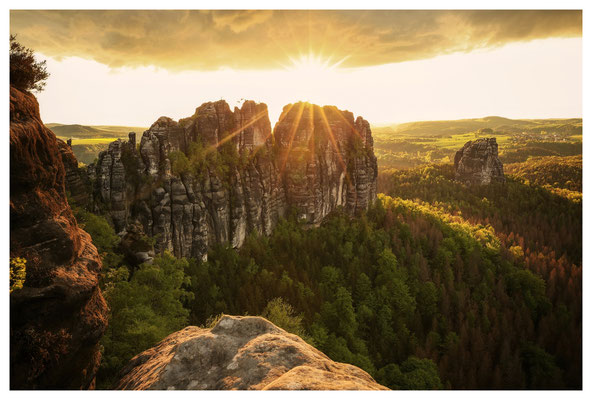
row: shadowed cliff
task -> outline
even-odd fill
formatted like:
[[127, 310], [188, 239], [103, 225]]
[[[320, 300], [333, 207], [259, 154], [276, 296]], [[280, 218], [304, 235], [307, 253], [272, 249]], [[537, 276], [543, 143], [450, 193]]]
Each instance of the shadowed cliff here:
[[92, 389], [100, 358], [98, 342], [106, 327], [107, 307], [98, 285], [98, 275], [101, 268], [100, 257], [88, 234], [79, 228], [67, 201], [64, 187], [65, 173], [55, 135], [43, 125], [39, 115], [39, 106], [34, 96], [10, 87], [10, 257], [26, 260], [26, 276], [22, 288], [12, 291], [10, 297], [10, 389]]

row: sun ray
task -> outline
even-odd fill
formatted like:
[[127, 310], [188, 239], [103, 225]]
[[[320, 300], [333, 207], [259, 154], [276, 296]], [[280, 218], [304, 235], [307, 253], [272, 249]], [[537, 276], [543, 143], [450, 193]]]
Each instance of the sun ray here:
[[[248, 156], [246, 161], [251, 162], [256, 156], [265, 146], [265, 144], [264, 144], [253, 149], [253, 150]], [[282, 112], [282, 114], [278, 120], [276, 124], [282, 121], [285, 117], [290, 111], [293, 108], [294, 104], [289, 104], [286, 113]], [[273, 128], [272, 128], [267, 136], [265, 137], [264, 142], [265, 143], [269, 140], [269, 138], [273, 137]]]
[[[343, 45], [347, 42], [351, 47], [351, 43], [349, 39], [352, 35], [343, 34], [341, 40], [337, 43], [332, 44], [333, 51], [329, 58], [331, 58], [342, 49]], [[354, 37], [356, 32], [362, 24], [360, 23], [364, 16], [364, 13], [360, 12], [358, 14], [356, 22], [348, 27], [350, 32], [354, 32]], [[348, 49], [349, 54], [343, 57], [341, 62], [345, 61], [357, 52], [363, 45], [363, 43], [359, 43], [353, 48]]]
[[289, 30], [292, 40], [299, 54], [302, 54], [302, 50], [300, 41], [296, 39], [302, 35], [296, 35], [290, 18], [287, 17], [287, 13], [283, 13], [284, 22], [284, 26], [286, 26]]
[[[290, 57], [290, 52], [286, 50], [286, 49], [276, 38], [273, 34], [269, 36], [274, 43], [284, 54], [287, 59], [291, 58]], [[277, 65], [278, 63], [282, 68], [286, 69], [289, 67], [280, 62], [281, 61], [277, 61]]]
[[279, 174], [282, 175], [284, 170], [287, 163], [288, 158], [292, 148], [293, 141], [303, 113], [304, 109], [305, 103], [300, 103], [300, 107], [297, 111], [297, 115], [296, 119], [292, 125], [290, 129], [290, 137], [287, 149], [285, 151], [285, 155], [284, 155], [282, 164], [280, 168]]
[[355, 124], [351, 124], [349, 120], [346, 119], [341, 110], [337, 109], [337, 114], [352, 130], [358, 137], [364, 141], [365, 138], [362, 137], [355, 126]]
[[329, 24], [326, 24], [320, 47], [319, 46], [319, 50], [320, 54], [324, 54], [327, 41], [327, 37], [329, 32]]
[[347, 56], [334, 63], [331, 58], [324, 57], [323, 55], [310, 52], [307, 54], [301, 54], [298, 58], [288, 57], [292, 65], [285, 67], [287, 70], [304, 75], [318, 75], [325, 74], [334, 70], [340, 66], [347, 58]]
[[311, 151], [311, 155], [310, 159], [313, 160], [315, 159], [315, 143], [316, 137], [315, 139], [314, 122], [314, 107], [312, 104], [308, 104], [311, 116], [309, 120], [308, 128], [311, 130], [311, 135], [309, 141], [309, 142], [312, 141], [312, 147], [310, 143], [309, 144], [309, 148]]
[[217, 144], [207, 147], [204, 151], [206, 155], [213, 151], [217, 150], [220, 146], [229, 141], [245, 129], [252, 125], [262, 118], [267, 115], [267, 109], [257, 114], [246, 124], [242, 125], [216, 143]]
[[345, 176], [348, 183], [350, 183], [350, 178], [347, 169], [347, 167], [342, 157], [340, 152], [335, 138], [323, 108], [319, 107], [321, 118], [329, 136], [332, 145], [337, 155], [344, 172], [345, 172]]
[[292, 103], [287, 106], [288, 108], [288, 110], [284, 112], [283, 110], [279, 117], [277, 123], [276, 121], [276, 125], [280, 123], [289, 113], [294, 106], [296, 104]]
[[[257, 147], [249, 154], [247, 158], [248, 162], [252, 161], [265, 145], [262, 145]], [[277, 122], [276, 121], [276, 125], [282, 121], [288, 114], [290, 111], [294, 106], [293, 102], [292, 104], [287, 105], [288, 108], [286, 112], [282, 112]], [[265, 141], [266, 143], [269, 138], [273, 137], [273, 127], [265, 138], [264, 143]]]

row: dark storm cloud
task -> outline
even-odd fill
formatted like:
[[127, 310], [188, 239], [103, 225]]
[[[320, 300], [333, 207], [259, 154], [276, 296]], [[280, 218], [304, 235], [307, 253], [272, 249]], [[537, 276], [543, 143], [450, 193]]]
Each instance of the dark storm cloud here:
[[18, 34], [19, 42], [51, 57], [76, 56], [95, 60], [113, 67], [153, 65], [173, 70], [196, 69], [207, 70], [229, 67], [239, 69], [274, 68], [310, 51], [338, 61], [344, 59], [343, 66], [355, 67], [422, 59], [449, 53], [503, 45], [511, 42], [556, 37], [580, 37], [582, 32], [582, 11], [527, 10], [493, 11], [361, 11], [357, 10], [347, 11], [140, 11], [73, 11], [13, 10], [10, 14], [11, 34]]

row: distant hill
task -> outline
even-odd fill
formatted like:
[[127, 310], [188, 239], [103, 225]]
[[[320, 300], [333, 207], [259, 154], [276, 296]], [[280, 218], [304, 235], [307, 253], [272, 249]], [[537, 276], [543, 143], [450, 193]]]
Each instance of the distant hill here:
[[123, 138], [127, 139], [129, 132], [136, 132], [139, 139], [144, 131], [149, 128], [143, 127], [96, 125], [64, 124], [55, 123], [49, 123], [45, 126], [52, 130], [57, 137], [63, 140], [72, 139], [72, 149], [78, 161], [88, 165], [95, 160], [100, 152], [107, 149], [109, 143], [119, 138]]
[[373, 126], [374, 148], [380, 169], [397, 168], [406, 168], [435, 163], [451, 163], [457, 150], [470, 140], [480, 137], [495, 137], [499, 146], [500, 159], [503, 163], [522, 162], [533, 156], [574, 156], [582, 153], [582, 118], [558, 119], [512, 119], [496, 116], [489, 116], [481, 118], [454, 120], [412, 122], [387, 126]]
[[111, 126], [99, 125], [93, 126], [74, 124], [47, 123], [46, 126], [54, 132], [56, 136], [64, 138], [83, 139], [110, 138], [127, 138], [129, 132], [135, 132], [140, 135], [148, 128], [144, 127], [116, 126]]
[[566, 134], [576, 135], [582, 133], [582, 118], [558, 119], [512, 119], [496, 116], [489, 116], [482, 118], [452, 120], [430, 121], [422, 121], [373, 127], [373, 133], [380, 135], [386, 135], [393, 134], [405, 136], [446, 136], [460, 134], [477, 131], [481, 129], [489, 128], [496, 132], [509, 134], [522, 132], [537, 133], [544, 131]]

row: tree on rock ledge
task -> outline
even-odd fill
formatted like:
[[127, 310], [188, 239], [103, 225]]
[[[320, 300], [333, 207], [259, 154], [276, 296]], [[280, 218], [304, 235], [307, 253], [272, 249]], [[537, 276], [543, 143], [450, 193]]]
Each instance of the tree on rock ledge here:
[[10, 84], [21, 90], [28, 91], [35, 91], [39, 92], [43, 90], [46, 84], [46, 81], [49, 76], [46, 67], [46, 60], [37, 63], [33, 50], [25, 47], [16, 41], [16, 35], [10, 35]]

